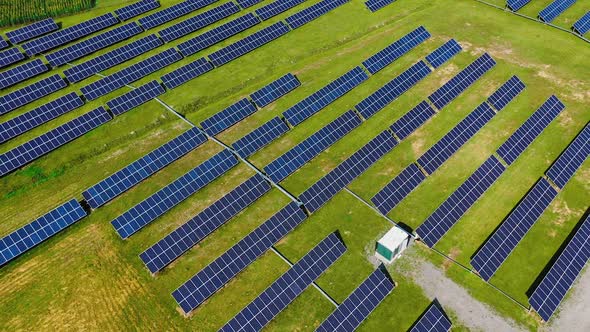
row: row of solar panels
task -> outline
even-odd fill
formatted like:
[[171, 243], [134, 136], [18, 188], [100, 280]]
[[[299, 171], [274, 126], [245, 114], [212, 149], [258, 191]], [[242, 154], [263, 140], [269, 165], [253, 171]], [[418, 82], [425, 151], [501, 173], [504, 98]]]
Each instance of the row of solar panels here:
[[[549, 23], [574, 4], [577, 0], [554, 0], [538, 14], [538, 18], [544, 22]], [[579, 35], [583, 35], [590, 31], [590, 10], [572, 25], [572, 30]], [[519, 10], [532, 0], [507, 0], [506, 5], [510, 10], [515, 11]]]

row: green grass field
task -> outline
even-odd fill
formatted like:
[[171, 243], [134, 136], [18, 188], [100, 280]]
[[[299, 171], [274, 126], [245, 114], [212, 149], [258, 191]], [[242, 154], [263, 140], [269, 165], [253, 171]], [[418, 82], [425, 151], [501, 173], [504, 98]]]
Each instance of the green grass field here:
[[[392, 219], [415, 229], [553, 93], [565, 103], [566, 108], [435, 247], [466, 266], [475, 252], [590, 119], [590, 45], [568, 34], [470, 0], [400, 0], [373, 14], [360, 1], [355, 0], [248, 54], [161, 96], [162, 100], [196, 124], [288, 72], [295, 73], [303, 85], [218, 136], [221, 141], [230, 144], [357, 65], [370, 56], [422, 24], [433, 37], [248, 159], [259, 169], [343, 113], [452, 37], [464, 47], [462, 52], [281, 183], [285, 189], [297, 196], [483, 53], [488, 52], [497, 62], [496, 66], [428, 122], [348, 186], [367, 201], [511, 76], [517, 74], [528, 87], [439, 169], [389, 214]], [[88, 216], [0, 269], [0, 330], [215, 330], [221, 327], [290, 266], [268, 251], [194, 312], [184, 318], [170, 293], [288, 203], [288, 198], [275, 188], [154, 277], [149, 273], [137, 255], [255, 173], [242, 163], [123, 242], [110, 225], [111, 220], [222, 149], [209, 141]], [[4, 236], [73, 197], [82, 199], [82, 191], [189, 128], [155, 100], [121, 116], [11, 174], [0, 179], [0, 236]], [[373, 254], [375, 241], [391, 227], [390, 223], [343, 190], [275, 247], [294, 263], [327, 235], [338, 229], [349, 250], [317, 282], [337, 301], [341, 301], [375, 269], [367, 258]], [[590, 206], [590, 160], [585, 163], [490, 281], [522, 304], [528, 305], [527, 291]], [[432, 301], [400, 268], [389, 269], [398, 286], [359, 328], [363, 331], [406, 331]], [[467, 289], [474, 297], [533, 331], [543, 326], [539, 319], [490, 287], [480, 279], [419, 245], [418, 254], [446, 270], [447, 276]], [[311, 286], [267, 326], [268, 331], [310, 331], [319, 325], [335, 308]], [[124, 87], [0, 146], [1, 154], [126, 92]], [[310, 1], [210, 48], [133, 83], [136, 87], [282, 19], [318, 1]], [[104, 0], [91, 11], [58, 19], [66, 27], [122, 6], [120, 1]], [[98, 79], [93, 77], [0, 117], [1, 123]], [[581, 0], [555, 22], [565, 27], [587, 10], [590, 2]], [[194, 33], [102, 73], [107, 75], [189, 39]], [[524, 8], [530, 15], [551, 1], [538, 0]], [[68, 68], [63, 66], [39, 77], [45, 77]], [[32, 80], [14, 86], [8, 91], [29, 85]], [[162, 0], [162, 8], [179, 2]], [[249, 12], [265, 4], [268, 0], [242, 12]], [[215, 24], [227, 22], [238, 14]]]

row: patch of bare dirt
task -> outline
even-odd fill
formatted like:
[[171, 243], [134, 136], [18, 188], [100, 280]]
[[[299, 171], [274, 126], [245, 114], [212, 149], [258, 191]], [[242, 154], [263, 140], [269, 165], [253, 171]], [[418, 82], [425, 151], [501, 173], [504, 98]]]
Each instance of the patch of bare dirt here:
[[566, 201], [562, 199], [557, 199], [552, 207], [552, 212], [556, 214], [557, 218], [554, 220], [554, 224], [561, 226], [562, 225], [573, 216], [580, 215], [585, 211], [581, 210], [571, 209], [568, 205]]

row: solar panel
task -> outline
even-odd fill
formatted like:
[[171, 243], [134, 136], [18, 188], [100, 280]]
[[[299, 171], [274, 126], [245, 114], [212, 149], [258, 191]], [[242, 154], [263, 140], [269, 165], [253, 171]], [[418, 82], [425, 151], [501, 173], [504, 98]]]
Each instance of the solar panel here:
[[203, 33], [178, 45], [178, 49], [186, 56], [192, 55], [234, 35], [260, 23], [260, 19], [250, 12], [229, 22], [221, 25], [213, 29]]
[[216, 2], [219, 0], [186, 0], [177, 4], [154, 13], [146, 16], [139, 19], [139, 23], [147, 30], [163, 24], [188, 14], [191, 12], [195, 11], [208, 5]]
[[105, 204], [133, 187], [145, 179], [196, 148], [208, 140], [197, 128], [192, 128], [164, 144], [91, 187], [82, 193], [83, 197], [92, 208], [95, 209]]
[[507, 218], [485, 243], [471, 260], [471, 264], [484, 280], [488, 281], [537, 220], [543, 212], [553, 200], [558, 193], [545, 179], [541, 178], [510, 214]]
[[7, 113], [29, 103], [66, 87], [67, 85], [60, 75], [56, 74], [19, 89], [0, 97], [0, 115]]
[[283, 115], [291, 125], [296, 126], [302, 122], [327, 106], [357, 86], [368, 78], [368, 75], [359, 65], [314, 93], [302, 100], [285, 111]]
[[110, 120], [111, 116], [101, 107], [96, 109], [74, 119], [56, 128], [6, 152], [0, 155], [0, 176], [3, 176], [21, 167], [38, 158], [79, 137], [102, 124]]
[[423, 167], [428, 174], [432, 174], [437, 169], [449, 158], [457, 151], [487, 123], [496, 114], [487, 103], [482, 103], [426, 152], [417, 160], [419, 165]]
[[237, 2], [240, 6], [241, 7], [245, 9], [253, 6], [263, 1], [261, 0], [237, 0]]
[[142, 0], [127, 6], [115, 10], [115, 13], [121, 21], [125, 21], [157, 8], [161, 7], [160, 6], [159, 2], [155, 0]]
[[172, 295], [184, 312], [188, 313], [197, 307], [226, 284], [241, 271], [292, 230], [306, 218], [306, 214], [298, 206], [296, 202], [292, 202], [278, 212], [219, 257], [175, 290]]
[[370, 0], [365, 2], [365, 4], [371, 12], [375, 12], [380, 9], [396, 1], [394, 0]]
[[182, 55], [173, 48], [171, 48], [123, 69], [108, 76], [102, 78], [81, 88], [80, 90], [88, 100], [93, 100], [105, 95], [154, 72], [182, 59]]
[[577, 1], [575, 0], [555, 0], [545, 8], [539, 13], [539, 19], [545, 22], [551, 22], [564, 11], [571, 6]]
[[111, 222], [114, 228], [123, 239], [127, 238], [144, 227], [203, 187], [222, 175], [238, 163], [237, 159], [227, 150], [222, 151], [172, 182], [152, 195], [117, 217]]
[[210, 54], [209, 58], [216, 67], [218, 67], [254, 50], [255, 49], [264, 45], [267, 43], [276, 39], [290, 31], [289, 27], [280, 21], [270, 26], [260, 30], [244, 38], [221, 49]]
[[284, 19], [291, 28], [291, 29], [295, 29], [304, 25], [320, 17], [334, 9], [350, 1], [348, 0], [323, 0]]
[[299, 81], [293, 74], [289, 73], [285, 75], [267, 85], [251, 94], [250, 96], [256, 105], [261, 108], [266, 106], [301, 85]]
[[264, 21], [269, 19], [294, 7], [304, 2], [306, 0], [276, 0], [256, 10], [255, 13]]
[[168, 89], [172, 89], [177, 87], [201, 75], [214, 69], [213, 65], [208, 61], [204, 58], [200, 58], [181, 67], [161, 77], [163, 83]]
[[28, 62], [10, 69], [1, 73], [0, 74], [0, 89], [5, 89], [5, 88], [21, 82], [38, 75], [49, 70], [48, 69], [41, 59], [35, 59], [35, 60]]
[[129, 92], [108, 101], [107, 105], [113, 114], [117, 116], [122, 114], [153, 99], [158, 96], [164, 93], [165, 91], [158, 81], [154, 80]]
[[529, 301], [533, 309], [538, 312], [544, 321], [548, 321], [556, 310], [568, 291], [572, 286], [586, 264], [590, 256], [590, 216], [587, 216], [578, 230], [576, 230], [572, 238], [567, 244], [564, 250], [560, 254], [531, 296]]
[[122, 41], [141, 33], [143, 30], [135, 21], [127, 24], [120, 26], [82, 41], [48, 54], [45, 57], [53, 67], [57, 67], [73, 61], [75, 60]]
[[0, 52], [0, 68], [2, 68], [25, 59], [25, 55], [22, 53], [20, 51], [17, 47], [14, 47]]
[[414, 325], [410, 332], [446, 332], [450, 330], [452, 325], [451, 322], [442, 309], [438, 307], [434, 302]]
[[240, 11], [240, 8], [233, 2], [227, 2], [217, 7], [199, 14], [159, 31], [158, 33], [165, 42], [169, 42], [182, 37], [198, 30]]
[[251, 132], [232, 144], [232, 146], [239, 156], [240, 155], [243, 159], [248, 157], [280, 136], [289, 130], [288, 125], [283, 120], [278, 117], [275, 117], [261, 126]]
[[416, 164], [410, 164], [398, 175], [375, 195], [371, 199], [371, 200], [379, 210], [379, 211], [385, 215], [389, 213], [392, 209], [408, 195], [421, 183], [426, 179], [426, 177]]
[[397, 145], [397, 141], [394, 138], [388, 131], [384, 131], [377, 136], [318, 181], [299, 196], [299, 197], [308, 211], [313, 212], [320, 208], [343, 188], [350, 183], [383, 156]]
[[427, 56], [426, 59], [434, 68], [438, 68], [457, 54], [462, 50], [461, 46], [453, 39], [451, 39], [438, 48]]
[[60, 206], [35, 220], [0, 239], [0, 266], [1, 266], [14, 259], [79, 220], [86, 216], [86, 212], [74, 198], [68, 202]]
[[202, 211], [193, 218], [176, 229], [140, 254], [140, 258], [149, 270], [153, 273], [160, 271], [172, 262], [239, 213], [271, 189], [270, 184], [264, 180], [262, 176], [257, 174], [244, 182], [237, 187]]
[[523, 82], [516, 76], [513, 76], [488, 98], [488, 102], [497, 110], [501, 110], [515, 97], [522, 91], [524, 90], [525, 86]]
[[55, 21], [51, 17], [46, 19], [42, 20], [20, 28], [6, 33], [6, 35], [12, 44], [17, 44], [22, 42], [28, 40], [38, 37], [45, 34], [59, 29], [59, 27]]
[[532, 0], [507, 0], [507, 6], [510, 10], [514, 11], [518, 11], [519, 10], [531, 1]]
[[496, 64], [495, 60], [490, 57], [487, 53], [485, 53], [456, 75], [428, 97], [431, 102], [439, 109], [441, 109], [463, 92]]
[[587, 125], [582, 131], [570, 144], [562, 154], [550, 168], [546, 173], [547, 177], [560, 188], [563, 188], [588, 157], [590, 153], [590, 125]]
[[421, 238], [429, 247], [433, 247], [454, 225], [504, 172], [505, 168], [494, 156], [491, 156], [464, 182], [418, 227], [416, 231]]
[[211, 136], [216, 135], [257, 111], [256, 107], [246, 98], [245, 98], [217, 113], [203, 121], [201, 125], [206, 132]]
[[423, 42], [430, 37], [430, 34], [422, 25], [385, 48], [367, 59], [362, 63], [372, 75], [376, 73], [402, 56]]
[[500, 146], [497, 150], [498, 155], [507, 163], [512, 164], [522, 153], [541, 133], [551, 122], [565, 107], [563, 103], [556, 97], [552, 95], [539, 109], [528, 118], [526, 122], [522, 125], [511, 135], [509, 139]]
[[361, 124], [361, 119], [352, 111], [350, 110], [345, 113], [279, 157], [264, 167], [265, 173], [276, 183], [280, 182], [319, 154]]
[[331, 233], [274, 282], [220, 329], [220, 331], [228, 332], [247, 331], [259, 331], [292, 302], [339, 258], [343, 255], [346, 250], [345, 246], [338, 237], [337, 233]]
[[409, 111], [396, 121], [390, 128], [396, 135], [400, 140], [404, 139], [425, 123], [425, 122], [436, 114], [436, 113], [432, 108], [426, 101], [422, 101], [422, 102]]
[[140, 39], [96, 57], [87, 61], [64, 70], [64, 72], [69, 82], [78, 82], [88, 77], [127, 61], [139, 55], [147, 52], [163, 44], [162, 40], [155, 35], [149, 35]]
[[365, 279], [337, 308], [329, 317], [320, 324], [316, 331], [321, 332], [344, 331], [354, 331], [370, 314], [380, 303], [386, 296], [392, 292], [395, 286], [388, 275], [381, 270], [386, 268], [381, 266]]
[[367, 119], [381, 110], [429, 74], [431, 73], [431, 70], [424, 61], [419, 61], [401, 74], [390, 81], [373, 93], [354, 106], [364, 118]]
[[73, 92], [68, 94], [43, 105], [0, 124], [0, 143], [5, 142], [21, 134], [77, 108], [82, 106], [84, 103], [80, 97], [75, 93]]
[[4, 38], [0, 36], [0, 49], [2, 49], [6, 48], [10, 46], [8, 42], [5, 40], [4, 39]]
[[581, 35], [583, 35], [590, 31], [590, 11], [589, 11], [577, 21], [573, 24], [572, 29], [577, 32]]
[[110, 12], [75, 25], [52, 33], [25, 43], [22, 46], [26, 53], [31, 56], [41, 53], [89, 35], [93, 33], [114, 25], [120, 21]]

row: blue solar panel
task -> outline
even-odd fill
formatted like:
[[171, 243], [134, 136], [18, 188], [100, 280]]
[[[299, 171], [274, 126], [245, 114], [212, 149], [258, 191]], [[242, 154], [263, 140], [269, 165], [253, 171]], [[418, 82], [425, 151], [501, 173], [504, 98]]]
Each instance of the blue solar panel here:
[[127, 39], [135, 35], [139, 34], [144, 31], [136, 22], [132, 22], [97, 35], [90, 38], [48, 54], [45, 56], [49, 63], [54, 67], [60, 66], [78, 59], [102, 49]]
[[164, 93], [165, 91], [158, 81], [154, 80], [120, 96], [108, 101], [107, 105], [114, 115], [120, 115], [130, 110], [147, 102]]
[[426, 179], [426, 177], [416, 164], [411, 164], [398, 175], [375, 195], [371, 199], [371, 200], [379, 210], [379, 211], [385, 215], [389, 213], [392, 209], [408, 195], [421, 183]]
[[482, 76], [496, 64], [495, 60], [490, 57], [487, 53], [485, 53], [447, 82], [427, 98], [439, 109], [441, 109], [463, 92], [472, 84]]
[[110, 120], [112, 118], [101, 106], [60, 126], [4, 153], [0, 155], [0, 176], [3, 176], [54, 150], [72, 140], [79, 137], [102, 124]]
[[532, 0], [507, 0], [507, 6], [510, 10], [514, 11], [518, 11], [519, 10], [531, 1]]
[[462, 49], [460, 45], [453, 39], [451, 39], [431, 53], [425, 59], [435, 68], [439, 67], [461, 51]]
[[343, 188], [350, 183], [383, 156], [397, 145], [397, 141], [394, 138], [388, 131], [384, 131], [377, 136], [318, 181], [299, 196], [305, 207], [311, 212], [313, 212], [320, 208]]
[[261, 126], [251, 132], [232, 144], [232, 146], [237, 153], [239, 155], [245, 159], [280, 136], [289, 130], [288, 125], [283, 120], [278, 117], [275, 117]]
[[44, 79], [43, 79], [6, 95], [0, 97], [0, 115], [4, 114], [43, 97], [66, 87], [67, 85], [65, 81], [57, 74]]
[[334, 9], [350, 1], [348, 0], [323, 0], [286, 18], [285, 20], [289, 26], [293, 29], [300, 27], [324, 15]]
[[181, 67], [161, 77], [163, 83], [168, 89], [172, 89], [177, 87], [214, 69], [213, 65], [208, 61], [204, 58], [200, 58]]
[[380, 9], [396, 1], [397, 0], [369, 0], [364, 3], [371, 12], [375, 12]]
[[22, 60], [26, 57], [25, 56], [22, 52], [21, 54], [20, 50], [16, 47], [14, 47], [0, 52], [0, 68], [2, 68]]
[[82, 106], [84, 103], [80, 97], [75, 93], [73, 92], [68, 94], [9, 120], [0, 124], [0, 144], [13, 138], [38, 126], [58, 117], [63, 114]]
[[488, 281], [494, 274], [500, 266], [525, 235], [556, 196], [557, 192], [543, 177], [522, 200], [510, 214], [507, 218], [486, 242], [471, 260], [471, 264], [484, 280]]
[[557, 17], [564, 11], [571, 6], [577, 1], [575, 0], [555, 0], [549, 5], [545, 8], [539, 13], [539, 19], [545, 22], [551, 22]]
[[257, 111], [256, 107], [246, 98], [245, 98], [219, 112], [200, 123], [204, 130], [210, 135], [216, 135], [232, 126], [243, 119]]
[[3, 49], [9, 47], [10, 45], [4, 38], [0, 36], [0, 49]]
[[186, 0], [179, 3], [139, 19], [139, 23], [147, 30], [163, 24], [188, 14], [201, 8], [218, 1], [219, 0]]
[[350, 110], [345, 113], [279, 157], [264, 167], [265, 173], [275, 182], [280, 182], [319, 154], [361, 124], [361, 119], [352, 111]]
[[232, 36], [249, 28], [260, 23], [260, 19], [251, 13], [249, 13], [206, 32], [198, 36], [179, 44], [177, 49], [186, 56], [196, 53]]
[[332, 233], [323, 240], [304, 256], [285, 273], [275, 281], [219, 330], [225, 332], [250, 331], [259, 331], [292, 302], [339, 258], [343, 255], [346, 250], [345, 246], [341, 241], [336, 233]]
[[564, 250], [560, 254], [531, 296], [529, 301], [533, 309], [539, 313], [543, 320], [548, 321], [556, 310], [568, 291], [572, 286], [590, 257], [590, 216], [587, 216], [566, 246]]
[[560, 188], [563, 188], [588, 157], [590, 154], [590, 125], [587, 125], [578, 136], [572, 141], [568, 147], [546, 173], [547, 177]]
[[174, 291], [172, 295], [184, 312], [188, 313], [197, 307], [226, 284], [241, 271], [292, 230], [306, 219], [306, 215], [296, 202], [292, 202], [274, 215], [219, 257]]
[[255, 13], [264, 21], [269, 19], [296, 6], [304, 2], [306, 0], [276, 0], [271, 3], [264, 6], [256, 10]]
[[81, 91], [88, 100], [93, 100], [107, 94], [154, 72], [182, 59], [182, 55], [173, 48], [171, 48], [139, 62], [110, 75], [102, 78], [81, 88]]
[[115, 10], [115, 13], [120, 20], [125, 21], [144, 13], [160, 7], [159, 1], [155, 0], [142, 0], [127, 6]]
[[523, 82], [516, 76], [513, 76], [488, 98], [488, 102], [497, 110], [501, 110], [515, 97], [522, 91], [524, 90], [525, 86]]
[[48, 67], [45, 65], [41, 59], [35, 59], [35, 60], [28, 62], [10, 69], [1, 73], [0, 74], [0, 90], [26, 80], [30, 78], [38, 75], [44, 72], [48, 71]]
[[424, 61], [420, 61], [387, 83], [382, 87], [358, 103], [355, 107], [364, 118], [367, 119], [384, 108], [394, 100], [400, 96], [425, 77], [432, 72], [430, 68]]
[[6, 33], [6, 35], [12, 44], [17, 44], [30, 39], [38, 37], [45, 34], [59, 29], [59, 27], [55, 21], [51, 17], [46, 19], [42, 20], [20, 28]]
[[381, 269], [385, 268], [382, 266], [365, 279], [338, 307], [325, 321], [320, 324], [316, 331], [321, 332], [344, 331], [354, 331], [385, 298], [389, 294], [392, 292], [395, 286], [389, 277]]
[[506, 168], [492, 155], [458, 188], [418, 227], [416, 231], [421, 238], [429, 247], [433, 247], [454, 225], [466, 212], [486, 191], [500, 176]]
[[120, 236], [125, 239], [141, 229], [203, 187], [222, 175], [238, 163], [237, 159], [228, 150], [224, 150], [183, 175], [141, 202], [117, 217], [111, 223]]
[[573, 30], [577, 32], [581, 35], [583, 35], [590, 31], [590, 11], [589, 11], [577, 21], [572, 26]]
[[452, 324], [442, 309], [438, 307], [434, 302], [414, 325], [410, 332], [448, 332], [451, 328]]
[[426, 152], [418, 159], [418, 164], [424, 168], [428, 174], [432, 174], [437, 169], [449, 158], [457, 151], [487, 123], [496, 114], [487, 103], [482, 103]]
[[89, 35], [93, 33], [114, 25], [120, 21], [111, 13], [108, 13], [103, 15], [96, 17], [78, 24], [52, 33], [25, 43], [22, 46], [26, 53], [31, 56], [41, 53]]
[[368, 76], [364, 70], [360, 67], [356, 67], [338, 78], [327, 85], [286, 110], [283, 115], [291, 125], [296, 126], [333, 102], [337, 99], [350, 91], [368, 78]]
[[68, 202], [60, 206], [35, 220], [0, 239], [0, 266], [1, 266], [14, 259], [67, 227], [86, 216], [86, 212], [74, 198]]
[[172, 262], [239, 213], [271, 189], [270, 184], [264, 180], [262, 176], [257, 174], [244, 182], [198, 214], [193, 218], [179, 227], [159, 241], [140, 254], [140, 258], [149, 270], [153, 273], [160, 271]]
[[263, 1], [261, 0], [237, 0], [237, 2], [240, 6], [241, 7], [245, 9], [253, 6]]
[[122, 63], [164, 44], [156, 35], [148, 35], [148, 36], [111, 51], [65, 70], [64, 72], [69, 82], [78, 82], [95, 74]]
[[425, 122], [436, 114], [436, 113], [432, 108], [426, 101], [422, 101], [422, 102], [409, 111], [405, 114], [393, 124], [390, 128], [396, 135], [400, 140], [404, 139], [425, 123]]
[[216, 67], [218, 67], [254, 50], [255, 49], [262, 46], [267, 43], [276, 39], [290, 31], [289, 27], [281, 21], [270, 26], [260, 30], [244, 38], [221, 49], [210, 54], [209, 58]]
[[251, 94], [250, 96], [256, 105], [261, 108], [266, 106], [301, 85], [299, 81], [293, 74], [289, 73], [283, 76]]
[[227, 2], [217, 7], [199, 14], [159, 31], [158, 33], [165, 42], [169, 42], [201, 29], [211, 24], [238, 12], [241, 10], [234, 2]]
[[422, 25], [416, 29], [401, 38], [377, 53], [367, 59], [362, 63], [372, 75], [381, 70], [423, 42], [430, 37], [430, 34]]
[[508, 164], [512, 164], [522, 153], [541, 133], [551, 122], [565, 107], [563, 103], [556, 97], [552, 95], [539, 109], [528, 118], [526, 122], [513, 133], [507, 141], [500, 146], [497, 150], [498, 155]]
[[133, 187], [150, 176], [204, 143], [208, 139], [196, 128], [192, 128], [152, 151], [83, 192], [82, 195], [91, 207], [95, 209], [105, 204]]

